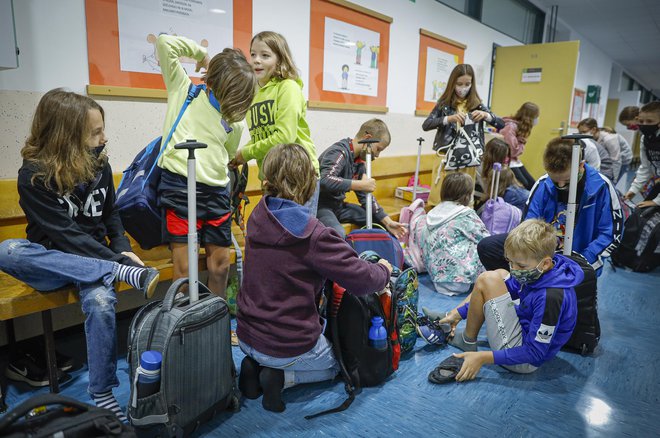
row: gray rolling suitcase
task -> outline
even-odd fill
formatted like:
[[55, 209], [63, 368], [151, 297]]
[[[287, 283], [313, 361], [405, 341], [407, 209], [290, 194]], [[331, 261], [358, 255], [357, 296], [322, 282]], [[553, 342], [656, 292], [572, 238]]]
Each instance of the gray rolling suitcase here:
[[[128, 405], [128, 416], [133, 426], [160, 436], [180, 436], [189, 435], [202, 423], [213, 417], [215, 413], [231, 406], [237, 406], [237, 393], [235, 387], [235, 369], [232, 356], [230, 334], [230, 315], [226, 301], [210, 292], [198, 279], [197, 263], [198, 259], [196, 221], [189, 218], [196, 218], [196, 194], [194, 149], [205, 148], [205, 144], [191, 140], [174, 146], [178, 149], [188, 149], [188, 199], [189, 221], [188, 239], [189, 277], [176, 280], [170, 287], [163, 301], [155, 301], [147, 304], [134, 316], [129, 330], [127, 362], [130, 366], [131, 395]], [[143, 398], [138, 398], [137, 384], [141, 353], [150, 350], [156, 350], [162, 354], [159, 391]], [[188, 297], [175, 297], [185, 284], [189, 286]]]

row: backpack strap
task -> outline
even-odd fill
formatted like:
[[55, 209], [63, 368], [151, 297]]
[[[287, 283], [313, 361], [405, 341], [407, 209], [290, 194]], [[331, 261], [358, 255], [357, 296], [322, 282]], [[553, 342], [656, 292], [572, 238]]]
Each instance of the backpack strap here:
[[171, 128], [165, 141], [161, 142], [161, 145], [159, 153], [155, 161], [143, 183], [143, 189], [149, 180], [161, 156], [171, 139], [174, 132], [187, 108], [194, 98], [198, 96], [201, 91], [206, 89], [205, 84], [194, 85], [192, 82], [189, 86], [187, 97], [172, 127]]
[[340, 367], [340, 372], [345, 382], [344, 388], [349, 397], [340, 405], [334, 408], [310, 415], [304, 417], [308, 420], [332, 413], [344, 411], [351, 405], [355, 398], [355, 386], [346, 368], [340, 348], [339, 331], [337, 321], [337, 315], [346, 290], [335, 283], [327, 283], [333, 285], [329, 288], [330, 292], [329, 303], [329, 319], [331, 323], [330, 327], [333, 347], [336, 359]]

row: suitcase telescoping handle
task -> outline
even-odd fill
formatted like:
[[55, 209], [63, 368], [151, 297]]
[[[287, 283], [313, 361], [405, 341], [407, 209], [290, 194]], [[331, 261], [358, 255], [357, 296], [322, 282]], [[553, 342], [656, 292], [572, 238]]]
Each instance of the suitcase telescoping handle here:
[[500, 175], [502, 167], [501, 163], [497, 162], [493, 164], [493, 172], [491, 185], [490, 192], [490, 199], [495, 199], [498, 197], [499, 189], [499, 185]]
[[200, 149], [207, 148], [206, 144], [190, 139], [186, 141], [175, 145], [175, 149], [188, 149], [187, 170], [187, 193], [188, 215], [188, 262], [189, 294], [190, 303], [196, 302], [199, 296], [198, 292], [199, 288], [198, 273], [198, 239], [196, 227], [197, 218], [196, 205], [196, 171], [195, 150]]
[[411, 203], [415, 201], [417, 193], [419, 182], [419, 174], [421, 158], [422, 144], [425, 140], [422, 136], [417, 139], [418, 143], [418, 148], [417, 155], [415, 172], [414, 177], [413, 194]]
[[571, 171], [569, 183], [569, 192], [566, 216], [566, 220], [565, 233], [563, 247], [563, 255], [570, 256], [572, 253], [573, 240], [575, 221], [577, 207], [576, 203], [578, 175], [580, 160], [580, 152], [581, 147], [580, 140], [587, 138], [594, 138], [590, 135], [574, 134], [562, 136], [562, 139], [570, 139], [574, 140], [571, 159]]
[[[368, 178], [371, 178], [371, 163], [372, 159], [371, 156], [372, 152], [371, 150], [372, 144], [380, 142], [380, 139], [369, 138], [358, 141], [358, 144], [365, 144], [367, 149], [366, 150], [366, 173]], [[370, 191], [366, 197], [366, 221], [367, 229], [372, 229], [373, 225], [372, 216], [372, 209], [373, 195]]]
[[90, 406], [73, 399], [57, 394], [43, 394], [30, 398], [5, 415], [0, 422], [0, 435], [5, 435], [2, 432], [9, 428], [13, 423], [22, 418], [34, 409], [44, 406], [59, 405], [67, 407], [71, 407], [79, 410], [85, 412], [89, 410]]

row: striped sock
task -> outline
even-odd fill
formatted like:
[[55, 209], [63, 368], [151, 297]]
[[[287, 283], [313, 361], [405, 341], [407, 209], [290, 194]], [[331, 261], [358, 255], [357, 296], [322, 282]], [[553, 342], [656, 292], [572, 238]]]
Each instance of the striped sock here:
[[117, 274], [117, 278], [122, 281], [130, 285], [136, 289], [141, 289], [144, 277], [146, 274], [147, 270], [146, 268], [129, 266], [125, 265], [119, 264], [119, 269]]
[[122, 423], [129, 423], [127, 418], [121, 409], [111, 390], [107, 392], [98, 394], [92, 394], [92, 398], [98, 407], [111, 410], [118, 418]]

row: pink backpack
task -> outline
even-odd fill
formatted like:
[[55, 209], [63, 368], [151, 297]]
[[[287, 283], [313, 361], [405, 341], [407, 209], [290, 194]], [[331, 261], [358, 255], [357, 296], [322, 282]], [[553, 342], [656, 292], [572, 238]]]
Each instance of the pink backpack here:
[[408, 206], [401, 209], [399, 220], [401, 224], [405, 225], [408, 231], [401, 240], [405, 261], [419, 273], [427, 272], [426, 271], [422, 255], [420, 240], [421, 232], [426, 225], [426, 213], [424, 200], [417, 199]]

